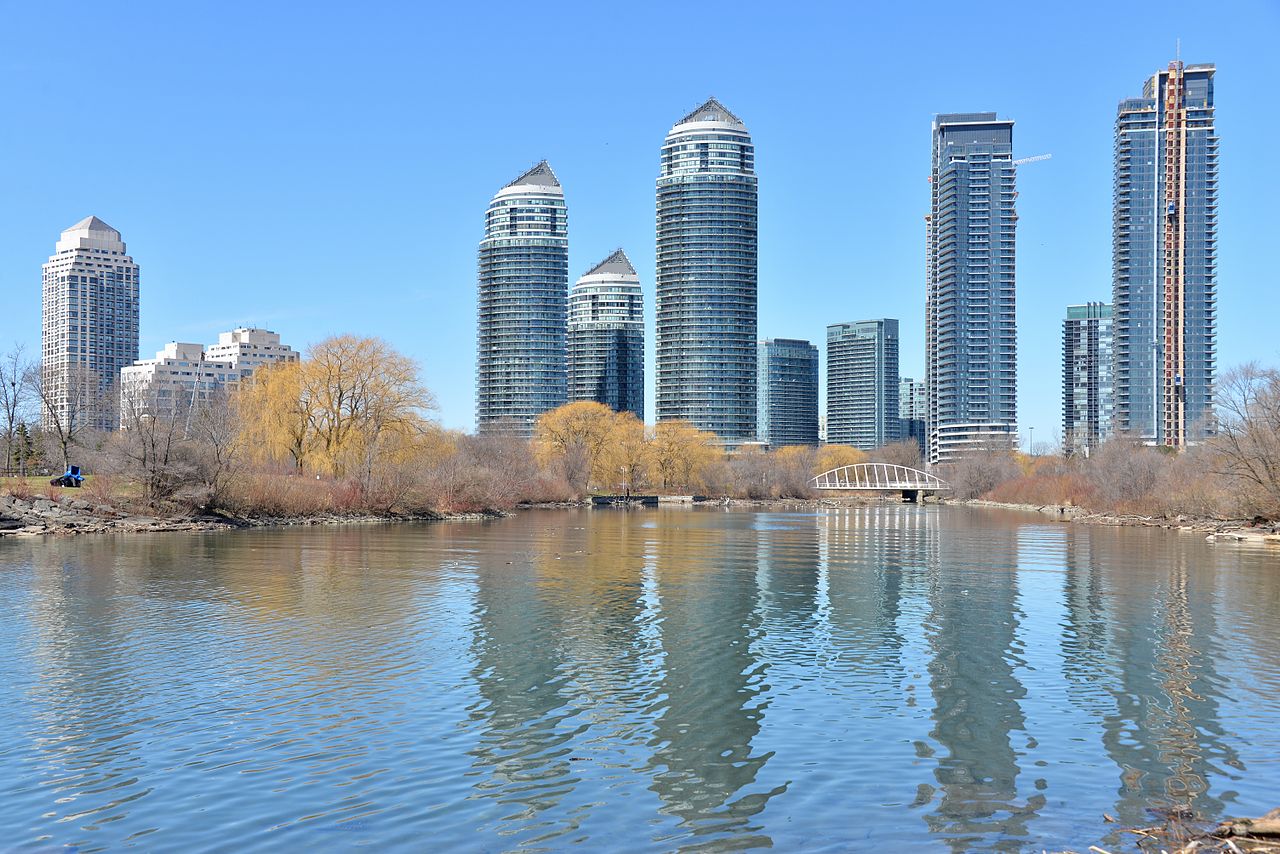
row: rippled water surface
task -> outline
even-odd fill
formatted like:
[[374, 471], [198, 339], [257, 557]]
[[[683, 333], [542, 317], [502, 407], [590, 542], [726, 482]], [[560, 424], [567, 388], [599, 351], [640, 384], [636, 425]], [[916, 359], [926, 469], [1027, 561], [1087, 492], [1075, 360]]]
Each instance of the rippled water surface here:
[[1204, 543], [1198, 535], [1045, 523], [1037, 517], [967, 509], [883, 507], [791, 513], [696, 511], [539, 511], [487, 522], [0, 542], [0, 842], [18, 848], [182, 850], [556, 850], [580, 843], [599, 850], [1019, 850], [1128, 844], [1102, 814], [1140, 826], [1149, 807], [1188, 804], [1205, 816], [1259, 814], [1280, 804], [1280, 560], [1262, 551]]

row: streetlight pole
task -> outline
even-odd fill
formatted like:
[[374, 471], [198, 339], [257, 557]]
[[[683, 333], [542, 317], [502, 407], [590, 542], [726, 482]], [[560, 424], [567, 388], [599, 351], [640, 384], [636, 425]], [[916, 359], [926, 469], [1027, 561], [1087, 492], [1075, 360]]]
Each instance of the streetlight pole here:
[[1030, 457], [1035, 455], [1034, 446], [1034, 427], [1032, 426], [1028, 428], [1029, 432], [1029, 447], [1028, 449]]

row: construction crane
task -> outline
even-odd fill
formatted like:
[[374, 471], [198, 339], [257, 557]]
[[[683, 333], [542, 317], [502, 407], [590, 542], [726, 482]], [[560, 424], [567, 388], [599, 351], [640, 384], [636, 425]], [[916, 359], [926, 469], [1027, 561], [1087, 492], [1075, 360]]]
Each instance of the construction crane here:
[[[1012, 161], [1014, 166], [1019, 166], [1031, 163], [1049, 160], [1053, 157], [1051, 153], [1048, 153], [1019, 159]], [[932, 184], [932, 176], [926, 176], [926, 181]]]

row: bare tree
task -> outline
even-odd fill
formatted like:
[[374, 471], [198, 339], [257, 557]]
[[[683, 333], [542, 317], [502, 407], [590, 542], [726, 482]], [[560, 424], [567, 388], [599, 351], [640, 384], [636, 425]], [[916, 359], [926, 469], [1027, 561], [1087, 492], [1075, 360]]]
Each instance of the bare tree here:
[[197, 403], [187, 417], [184, 433], [191, 444], [195, 471], [205, 491], [203, 502], [207, 508], [219, 507], [224, 503], [229, 487], [244, 472], [246, 455], [245, 438], [235, 407], [235, 398], [224, 389], [220, 389]]
[[193, 474], [194, 467], [182, 448], [191, 404], [184, 394], [180, 400], [171, 389], [157, 389], [144, 380], [126, 383], [121, 395], [121, 429], [111, 443], [125, 473], [137, 478], [143, 488], [143, 497], [147, 504], [153, 506], [171, 497]]
[[104, 387], [96, 372], [84, 365], [70, 365], [64, 373], [45, 370], [40, 365], [31, 365], [24, 373], [24, 383], [34, 403], [39, 407], [44, 434], [61, 457], [64, 468], [70, 465], [70, 449], [92, 433], [106, 426], [102, 422], [105, 413], [110, 412], [112, 392]]
[[25, 357], [25, 347], [16, 342], [9, 351], [0, 358], [0, 425], [3, 429], [4, 451], [3, 467], [0, 472], [12, 475], [16, 456], [15, 447], [19, 427], [26, 415], [26, 405], [30, 396], [26, 375], [31, 368]]
[[1149, 500], [1168, 461], [1168, 457], [1156, 448], [1144, 445], [1135, 439], [1123, 436], [1113, 436], [1091, 453], [1086, 469], [1093, 491], [1108, 509], [1140, 511], [1149, 507]]
[[1018, 477], [1022, 473], [1010, 451], [994, 447], [970, 450], [958, 460], [942, 466], [942, 476], [951, 483], [956, 498], [981, 498], [1001, 484]]
[[901, 466], [918, 469], [922, 468], [922, 460], [919, 445], [915, 439], [908, 439], [887, 444], [868, 452], [869, 461]]
[[1280, 515], [1280, 371], [1262, 368], [1255, 363], [1249, 363], [1227, 373], [1218, 384], [1218, 401], [1219, 417], [1216, 437], [1210, 441], [1216, 472], [1230, 478], [1258, 496], [1257, 510], [1273, 518]]

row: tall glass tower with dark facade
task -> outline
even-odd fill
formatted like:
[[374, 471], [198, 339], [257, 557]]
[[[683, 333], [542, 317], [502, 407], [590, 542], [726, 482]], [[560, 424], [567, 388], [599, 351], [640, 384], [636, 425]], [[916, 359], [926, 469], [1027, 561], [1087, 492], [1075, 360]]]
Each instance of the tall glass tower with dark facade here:
[[827, 326], [827, 442], [869, 450], [900, 440], [899, 385], [899, 322], [895, 319], [875, 319]]
[[758, 342], [758, 403], [757, 422], [758, 438], [773, 448], [800, 445], [816, 446], [818, 442], [819, 412], [819, 357], [817, 347], [806, 340], [788, 339], [769, 339]]
[[537, 416], [566, 402], [566, 307], [568, 280], [567, 212], [562, 187], [546, 161], [541, 162], [498, 191], [486, 211], [485, 234], [478, 251], [477, 433], [531, 436]]
[[656, 363], [656, 419], [686, 419], [700, 429], [712, 431], [730, 445], [756, 438], [757, 326], [757, 181], [752, 140], [743, 122], [713, 98], [674, 124], [663, 145], [657, 188]]
[[583, 275], [574, 285], [569, 296], [568, 329], [568, 396], [570, 401], [595, 401], [608, 405], [616, 411], [630, 411], [643, 421], [644, 415], [644, 335], [643, 298], [638, 275], [623, 250], [619, 249]]
[[1211, 433], [1216, 359], [1216, 253], [1218, 141], [1214, 124], [1214, 66], [1173, 63], [1147, 80], [1142, 97], [1123, 100], [1119, 104], [1115, 129], [1115, 168], [1113, 221], [1113, 289], [1115, 352], [1115, 430], [1150, 443], [1180, 448]]
[[1063, 449], [1067, 454], [1088, 453], [1110, 435], [1113, 406], [1113, 306], [1106, 304], [1093, 302], [1085, 304], [1068, 306], [1063, 325]]
[[932, 129], [932, 209], [927, 221], [926, 378], [928, 401], [928, 461], [934, 463], [954, 461], [970, 450], [992, 447], [1014, 447], [1017, 429], [1017, 371], [1015, 261], [1015, 168], [1012, 155], [1013, 121], [998, 120], [995, 113], [938, 114]]

